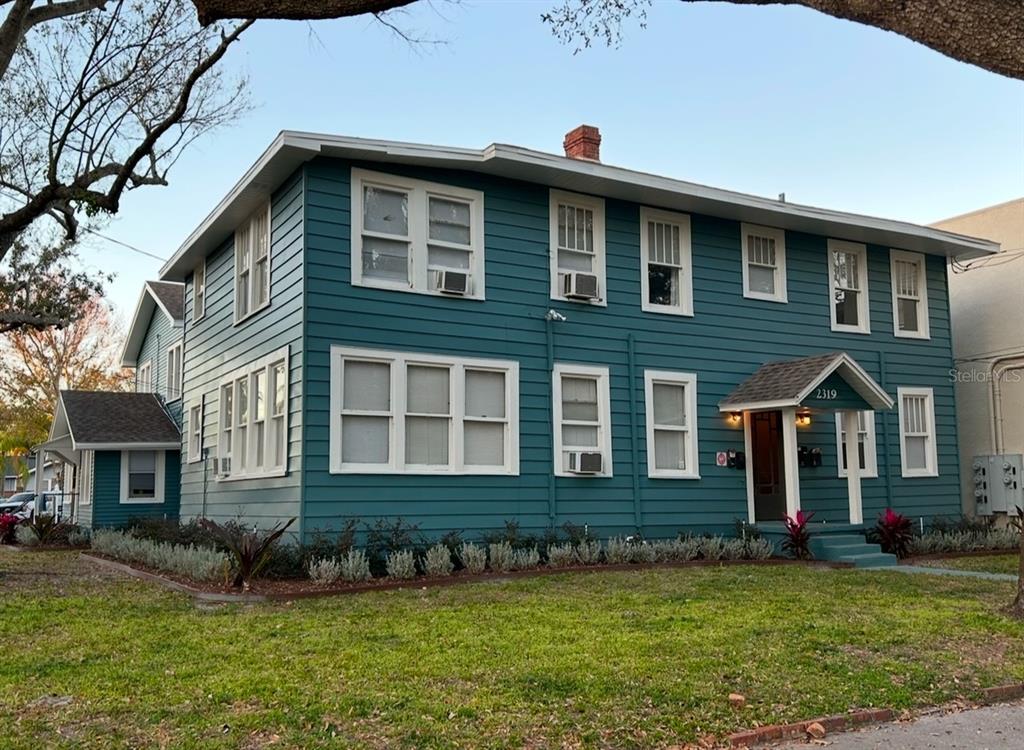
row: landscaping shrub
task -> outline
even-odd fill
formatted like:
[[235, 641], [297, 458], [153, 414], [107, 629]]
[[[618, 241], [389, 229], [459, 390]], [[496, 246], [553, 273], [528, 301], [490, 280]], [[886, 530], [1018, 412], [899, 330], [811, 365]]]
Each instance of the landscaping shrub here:
[[634, 545], [631, 539], [620, 537], [612, 537], [608, 539], [605, 548], [605, 559], [610, 564], [624, 564], [633, 562], [634, 556]]
[[91, 537], [89, 529], [77, 526], [75, 526], [68, 532], [68, 544], [73, 547], [84, 547], [89, 545]]
[[596, 538], [589, 532], [589, 525], [577, 525], [570, 522], [563, 523], [562, 529], [569, 543], [574, 546], [581, 544], [579, 543], [596, 541]]
[[575, 554], [580, 564], [585, 565], [593, 565], [600, 562], [602, 554], [602, 546], [599, 540], [585, 540], [575, 544]]
[[180, 575], [196, 581], [223, 581], [230, 566], [229, 558], [222, 552], [205, 547], [177, 545], [166, 542], [155, 542], [147, 539], [137, 538], [126, 532], [117, 530], [97, 530], [91, 537], [92, 550], [128, 563], [137, 563], [156, 569]]
[[809, 547], [811, 534], [807, 527], [814, 514], [813, 512], [805, 512], [801, 510], [793, 517], [785, 514], [784, 521], [787, 536], [782, 543], [783, 550], [789, 552], [795, 559], [807, 560], [813, 557]]
[[721, 550], [722, 554], [720, 559], [727, 560], [742, 560], [747, 558], [747, 547], [744, 539], [738, 538], [730, 538], [722, 540]]
[[34, 530], [30, 525], [24, 524], [20, 524], [15, 527], [15, 542], [20, 545], [28, 547], [39, 545], [39, 538]]
[[445, 545], [438, 543], [429, 548], [423, 558], [422, 562], [424, 571], [426, 575], [435, 577], [451, 575], [454, 569], [454, 565], [451, 559], [451, 555], [449, 550]]
[[908, 555], [908, 547], [913, 537], [913, 527], [910, 519], [888, 507], [884, 513], [879, 515], [875, 527], [868, 532], [867, 537], [869, 541], [879, 544], [883, 552], [893, 554], [902, 559]]
[[929, 524], [929, 531], [937, 533], [950, 535], [959, 533], [972, 532], [984, 534], [994, 529], [996, 516], [981, 516], [973, 517], [962, 515], [957, 517], [934, 517]]
[[749, 539], [754, 540], [762, 538], [762, 534], [757, 525], [746, 520], [747, 519], [736, 518], [734, 521], [736, 537], [744, 540]]
[[232, 561], [234, 576], [232, 583], [234, 587], [248, 590], [253, 579], [258, 576], [264, 567], [270, 560], [276, 543], [296, 519], [292, 518], [283, 524], [278, 524], [265, 532], [254, 527], [251, 531], [244, 529], [237, 521], [220, 524], [209, 519], [200, 519], [199, 524], [227, 549]]
[[341, 578], [348, 582], [357, 583], [366, 581], [372, 578], [369, 559], [363, 550], [351, 549], [339, 562], [341, 573]]
[[386, 572], [386, 562], [388, 553], [409, 549], [417, 555], [424, 553], [428, 545], [418, 525], [407, 523], [402, 517], [391, 520], [379, 517], [373, 526], [366, 524], [366, 552], [372, 568], [378, 574]]
[[52, 514], [37, 514], [30, 520], [23, 521], [19, 527], [30, 529], [36, 541], [22, 541], [22, 537], [29, 539], [27, 534], [16, 536], [16, 542], [30, 546], [35, 544], [44, 545], [50, 545], [67, 544], [68, 535], [75, 526], [60, 521]]
[[504, 529], [490, 532], [484, 534], [483, 539], [488, 545], [505, 543], [514, 549], [524, 549], [537, 546], [539, 541], [532, 535], [522, 533], [517, 520], [506, 520], [504, 523]]
[[20, 519], [12, 514], [5, 513], [0, 515], [0, 543], [9, 544], [15, 542], [15, 531]]
[[700, 558], [713, 561], [722, 560], [725, 556], [725, 539], [720, 536], [698, 537], [698, 546]]
[[177, 519], [155, 518], [130, 518], [121, 529], [128, 531], [137, 538], [142, 538], [158, 542], [166, 542], [186, 546], [193, 545], [226, 550], [219, 543], [215, 535], [196, 518], [181, 524]]
[[643, 540], [641, 543], [634, 545], [633, 554], [633, 562], [649, 564], [657, 561], [657, 551], [654, 545]]
[[743, 558], [753, 560], [765, 560], [771, 558], [774, 553], [774, 547], [770, 541], [762, 538], [744, 540], [745, 553]]
[[307, 574], [311, 581], [316, 585], [327, 586], [334, 584], [341, 578], [342, 572], [342, 568], [337, 559], [329, 557], [312, 559], [307, 563]]
[[415, 554], [410, 550], [400, 550], [394, 552], [388, 553], [386, 564], [386, 572], [388, 577], [397, 580], [406, 580], [416, 577], [416, 567]]
[[488, 551], [489, 565], [492, 570], [498, 572], [506, 572], [512, 569], [514, 561], [514, 551], [511, 545], [505, 541], [492, 543], [488, 544]]
[[465, 542], [460, 547], [458, 551], [458, 558], [465, 569], [472, 574], [478, 574], [485, 571], [487, 563], [487, 550], [471, 542]]
[[540, 555], [539, 550], [535, 547], [534, 548], [513, 550], [512, 565], [513, 570], [525, 570], [535, 568], [540, 565]]
[[464, 542], [462, 538], [463, 531], [458, 530], [446, 532], [439, 540], [439, 543], [447, 547], [451, 556], [454, 558], [454, 562], [458, 565], [458, 552]]
[[572, 543], [567, 542], [560, 544], [552, 545], [548, 547], [548, 563], [551, 568], [564, 568], [571, 567], [577, 564], [576, 552]]
[[912, 538], [907, 545], [908, 555], [943, 554], [985, 551], [1013, 551], [1018, 549], [1019, 536], [1013, 528], [989, 528], [983, 531], [965, 531], [946, 533], [932, 531], [920, 536]]

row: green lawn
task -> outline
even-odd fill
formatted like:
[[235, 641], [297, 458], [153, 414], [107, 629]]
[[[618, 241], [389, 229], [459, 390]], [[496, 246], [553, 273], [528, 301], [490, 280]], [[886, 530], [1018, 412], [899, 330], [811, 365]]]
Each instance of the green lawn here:
[[[908, 707], [935, 703], [1024, 677], [1023, 624], [1005, 619], [998, 610], [1012, 598], [1013, 584], [972, 579], [790, 567], [729, 567], [563, 575], [424, 590], [418, 589], [200, 612], [183, 596], [95, 569], [68, 553], [13, 553], [0, 550], [0, 617], [7, 647], [0, 665], [0, 711], [3, 748], [73, 747], [416, 747], [660, 747], [769, 722], [789, 721], [866, 706]], [[749, 705], [740, 711], [729, 707], [729, 692], [744, 693]], [[70, 704], [57, 706], [39, 700], [47, 695], [70, 696]]]
[[1016, 575], [1019, 570], [1019, 555], [1015, 553], [1001, 554], [968, 556], [957, 558], [939, 559], [923, 561], [919, 564], [931, 567], [935, 567]]

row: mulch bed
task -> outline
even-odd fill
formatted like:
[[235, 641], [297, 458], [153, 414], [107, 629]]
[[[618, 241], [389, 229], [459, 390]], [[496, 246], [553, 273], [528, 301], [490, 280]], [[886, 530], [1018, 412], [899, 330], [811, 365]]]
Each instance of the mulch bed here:
[[317, 586], [307, 579], [261, 579], [254, 582], [249, 592], [241, 592], [227, 585], [193, 581], [184, 577], [135, 564], [130, 564], [90, 551], [81, 553], [82, 558], [115, 570], [163, 585], [167, 588], [192, 595], [197, 601], [236, 602], [283, 601], [367, 592], [406, 589], [422, 589], [478, 582], [501, 581], [566, 573], [585, 573], [747, 565], [800, 565], [825, 568], [851, 568], [852, 564], [782, 559], [754, 560], [700, 560], [676, 563], [631, 564], [580, 566], [561, 568], [546, 568], [498, 573], [489, 571], [481, 574], [471, 574], [463, 569], [445, 577], [420, 577], [402, 581], [379, 578], [360, 584], [341, 583], [328, 586]]

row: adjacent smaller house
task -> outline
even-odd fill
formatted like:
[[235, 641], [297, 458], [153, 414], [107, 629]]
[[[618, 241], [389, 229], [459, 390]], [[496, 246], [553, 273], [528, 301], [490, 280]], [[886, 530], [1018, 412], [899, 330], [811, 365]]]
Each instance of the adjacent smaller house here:
[[163, 398], [173, 419], [180, 428], [182, 415], [181, 402], [183, 383], [184, 284], [156, 281], [149, 281], [145, 283], [128, 332], [121, 360], [122, 367], [136, 369], [135, 391], [145, 393], [155, 393]]
[[[80, 525], [93, 528], [121, 525], [130, 519], [143, 517], [178, 518], [180, 497], [179, 460], [181, 436], [178, 426], [159, 398], [151, 393], [62, 391], [48, 440], [38, 448], [44, 460], [53, 456], [71, 465], [76, 476], [70, 486], [77, 487], [77, 496], [72, 496], [72, 515]], [[43, 491], [39, 481], [35, 491]]]

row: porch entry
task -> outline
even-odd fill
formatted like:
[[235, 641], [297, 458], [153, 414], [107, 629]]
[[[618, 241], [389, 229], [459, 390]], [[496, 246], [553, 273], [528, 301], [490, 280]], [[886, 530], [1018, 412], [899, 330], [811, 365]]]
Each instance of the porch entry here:
[[[780, 521], [784, 515], [794, 515], [801, 507], [800, 499], [797, 421], [798, 413], [835, 412], [849, 435], [856, 435], [858, 411], [890, 409], [894, 402], [876, 381], [847, 353], [835, 352], [763, 365], [718, 404], [722, 413], [741, 413], [744, 430], [748, 515], [751, 522]], [[863, 523], [858, 446], [856, 439], [845, 441], [850, 524]]]

